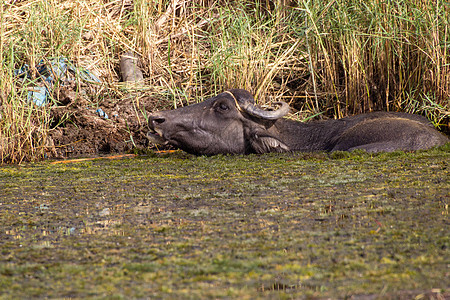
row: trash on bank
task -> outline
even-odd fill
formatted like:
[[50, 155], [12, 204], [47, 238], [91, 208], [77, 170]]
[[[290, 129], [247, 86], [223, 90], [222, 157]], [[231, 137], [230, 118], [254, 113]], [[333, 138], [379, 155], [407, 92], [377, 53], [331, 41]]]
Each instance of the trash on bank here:
[[96, 112], [101, 118], [108, 119], [108, 115], [100, 108], [99, 107], [96, 111]]
[[38, 106], [42, 106], [46, 104], [47, 103], [47, 99], [48, 89], [44, 86], [36, 86], [38, 87], [33, 87], [33, 89], [32, 90], [28, 92], [28, 94], [27, 98], [28, 102], [32, 101]]
[[47, 61], [41, 60], [36, 67], [39, 77], [40, 78], [33, 78], [28, 65], [24, 64], [21, 68], [14, 71], [15, 76], [22, 78], [23, 82], [29, 84], [33, 82], [39, 82], [39, 85], [32, 87], [28, 93], [27, 100], [33, 102], [38, 106], [45, 106], [48, 102], [48, 94], [52, 91], [54, 84], [58, 82], [63, 86], [75, 80], [77, 75], [82, 80], [90, 84], [97, 84], [102, 82], [96, 76], [87, 70], [76, 68], [65, 56]]
[[139, 60], [139, 56], [133, 52], [129, 51], [122, 55], [120, 59], [120, 70], [123, 82], [138, 82], [143, 80], [143, 74], [138, 65]]

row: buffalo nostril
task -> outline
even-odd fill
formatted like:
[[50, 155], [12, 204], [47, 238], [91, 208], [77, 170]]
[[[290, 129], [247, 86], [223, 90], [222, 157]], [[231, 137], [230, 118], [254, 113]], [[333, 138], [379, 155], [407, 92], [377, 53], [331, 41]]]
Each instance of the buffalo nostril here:
[[150, 118], [150, 122], [149, 122], [151, 125], [160, 124], [164, 122], [165, 122], [165, 118], [164, 117], [156, 116], [151, 116]]
[[154, 123], [155, 122], [159, 124], [163, 123], [164, 121], [165, 123], [165, 118], [161, 117], [157, 117], [159, 118], [154, 119]]

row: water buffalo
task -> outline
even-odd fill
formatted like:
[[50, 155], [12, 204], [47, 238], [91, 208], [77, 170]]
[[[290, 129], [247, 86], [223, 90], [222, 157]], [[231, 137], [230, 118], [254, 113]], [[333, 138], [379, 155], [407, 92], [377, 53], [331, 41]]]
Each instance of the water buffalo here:
[[252, 94], [245, 90], [239, 89], [232, 89], [200, 103], [168, 111], [157, 112], [149, 116], [149, 139], [156, 144], [168, 144], [197, 155], [239, 154], [298, 151], [351, 151], [357, 149], [363, 149], [370, 152], [425, 149], [447, 143], [449, 139], [434, 129], [426, 118], [412, 114], [388, 112], [377, 112], [358, 115], [335, 120], [317, 121], [304, 123], [281, 118], [289, 112], [289, 106], [283, 102], [276, 102], [279, 108], [275, 110], [265, 110], [255, 105]]

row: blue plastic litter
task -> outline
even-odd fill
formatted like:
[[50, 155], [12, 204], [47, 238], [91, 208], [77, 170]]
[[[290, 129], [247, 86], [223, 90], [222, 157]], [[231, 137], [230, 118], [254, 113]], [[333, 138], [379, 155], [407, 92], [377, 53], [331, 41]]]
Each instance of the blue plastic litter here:
[[28, 74], [29, 67], [28, 64], [25, 64], [19, 69], [14, 70], [14, 76], [22, 77], [23, 76], [27, 76]]
[[97, 114], [101, 117], [105, 119], [108, 119], [108, 115], [100, 108], [99, 107], [96, 111]]
[[101, 82], [95, 75], [90, 72], [86, 70], [80, 70], [79, 73], [80, 77], [85, 81], [89, 83], [101, 83]]
[[64, 79], [65, 76], [68, 69], [67, 64], [68, 63], [67, 59], [63, 58], [58, 58], [60, 59], [54, 59], [49, 61], [50, 65], [49, 67], [42, 59], [40, 62], [37, 67], [36, 67], [39, 74], [43, 77], [45, 81], [52, 83], [56, 80], [53, 78], [53, 74], [58, 79]]
[[29, 92], [27, 98], [27, 99], [30, 103], [31, 101], [35, 103], [38, 106], [42, 106], [46, 105], [48, 101], [47, 100], [48, 89], [45, 87], [35, 87], [34, 90]]
[[[36, 86], [29, 92], [27, 98], [29, 102], [33, 102], [38, 106], [45, 106], [48, 102], [48, 96], [55, 83], [58, 82], [63, 85], [74, 80], [75, 75], [79, 76], [82, 80], [92, 84], [93, 83], [101, 83], [101, 81], [93, 74], [87, 70], [85, 70], [74, 67], [72, 63], [67, 58], [61, 57], [50, 60], [47, 64], [44, 60], [40, 61], [36, 68], [45, 86]], [[30, 80], [32, 79], [29, 72], [29, 66], [25, 63], [20, 69], [14, 70], [14, 75], [18, 77]]]
[[38, 106], [42, 106], [46, 104], [47, 102], [47, 97], [48, 91], [46, 87], [44, 85], [43, 87], [37, 86], [38, 87], [34, 87], [32, 91], [29, 91], [27, 98], [28, 102], [32, 101]]

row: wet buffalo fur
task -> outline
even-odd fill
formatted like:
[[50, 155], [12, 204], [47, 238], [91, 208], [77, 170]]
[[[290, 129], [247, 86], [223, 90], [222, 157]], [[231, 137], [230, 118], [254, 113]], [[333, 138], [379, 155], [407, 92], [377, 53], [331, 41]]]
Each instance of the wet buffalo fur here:
[[335, 120], [315, 121], [306, 123], [280, 118], [273, 120], [253, 116], [241, 109], [238, 103], [254, 102], [252, 95], [247, 90], [235, 89], [218, 95], [203, 102], [174, 110], [158, 112], [151, 115], [149, 119], [149, 137], [152, 142], [162, 144], [168, 144], [198, 155], [266, 153], [271, 152], [306, 151], [351, 151], [357, 149], [362, 149], [371, 152], [426, 149], [444, 144], [449, 141], [447, 137], [437, 131], [426, 118], [413, 114], [390, 112], [376, 112], [358, 115]]

